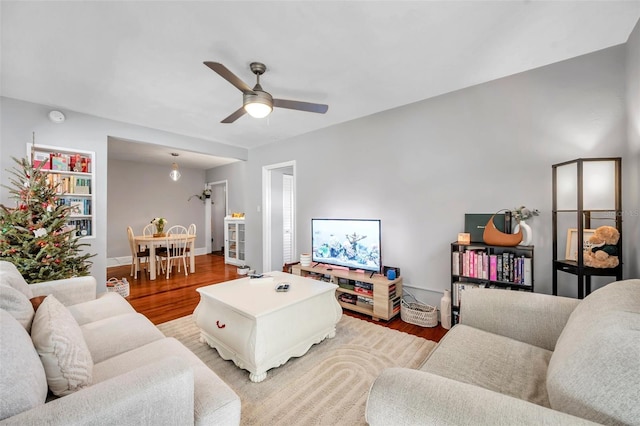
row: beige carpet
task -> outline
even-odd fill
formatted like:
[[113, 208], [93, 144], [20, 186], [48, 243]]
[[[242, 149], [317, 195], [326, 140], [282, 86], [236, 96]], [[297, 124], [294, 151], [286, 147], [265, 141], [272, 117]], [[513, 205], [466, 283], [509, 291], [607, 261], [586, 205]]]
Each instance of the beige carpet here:
[[417, 368], [435, 346], [435, 342], [373, 324], [359, 319], [343, 315], [337, 326], [336, 336], [313, 346], [303, 357], [291, 359], [282, 366], [269, 370], [266, 380], [259, 383], [251, 383], [248, 372], [236, 367], [233, 362], [222, 360], [215, 349], [199, 341], [199, 331], [190, 315], [158, 326], [165, 335], [177, 338], [198, 356], [240, 396], [242, 404], [242, 425], [365, 425], [364, 410], [368, 391], [374, 380], [383, 369], [395, 366]]

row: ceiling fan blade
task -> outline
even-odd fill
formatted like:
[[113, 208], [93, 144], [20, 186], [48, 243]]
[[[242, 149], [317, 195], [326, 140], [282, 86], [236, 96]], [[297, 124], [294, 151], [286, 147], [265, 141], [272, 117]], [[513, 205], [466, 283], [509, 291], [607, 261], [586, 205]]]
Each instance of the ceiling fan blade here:
[[247, 112], [244, 108], [245, 107], [241, 107], [223, 120], [220, 122], [225, 124], [229, 123], [233, 123], [234, 122], [241, 117]]
[[249, 93], [253, 93], [252, 89], [238, 77], [230, 71], [230, 70], [220, 63], [215, 62], [205, 61], [204, 64], [214, 71], [237, 88], [245, 94]]
[[326, 113], [328, 109], [328, 105], [312, 103], [299, 101], [278, 99], [273, 99], [273, 106], [277, 107], [290, 109], [318, 113]]

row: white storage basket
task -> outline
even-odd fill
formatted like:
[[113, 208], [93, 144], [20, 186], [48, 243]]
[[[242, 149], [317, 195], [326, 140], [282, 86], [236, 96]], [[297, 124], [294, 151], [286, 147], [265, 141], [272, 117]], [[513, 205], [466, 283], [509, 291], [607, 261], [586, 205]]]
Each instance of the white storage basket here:
[[[401, 319], [405, 322], [424, 327], [434, 327], [438, 325], [438, 312], [437, 308], [420, 302], [413, 296], [405, 291], [405, 293], [401, 302]], [[414, 300], [408, 302], [404, 300], [404, 296], [408, 296]]]
[[110, 278], [106, 284], [106, 288], [107, 292], [116, 292], [123, 297], [128, 297], [130, 293], [130, 289], [128, 281], [125, 279], [121, 280], [116, 278]]

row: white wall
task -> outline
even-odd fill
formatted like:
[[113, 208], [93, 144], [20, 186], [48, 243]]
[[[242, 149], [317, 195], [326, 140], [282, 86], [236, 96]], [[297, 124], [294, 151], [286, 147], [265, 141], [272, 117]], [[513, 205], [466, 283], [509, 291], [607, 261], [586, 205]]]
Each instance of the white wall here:
[[[488, 213], [521, 205], [540, 209], [541, 215], [529, 222], [534, 232], [536, 292], [551, 293], [551, 164], [582, 157], [626, 156], [625, 97], [625, 46], [619, 46], [466, 89], [251, 150], [247, 173], [247, 206], [261, 204], [261, 166], [293, 160], [297, 161], [297, 206], [298, 252], [310, 248], [309, 222], [312, 217], [359, 218], [378, 218], [382, 220], [382, 264], [400, 267], [406, 283], [424, 301], [437, 305], [442, 290], [449, 287], [449, 245], [464, 228], [464, 213]], [[251, 212], [247, 218], [249, 264], [260, 265], [262, 260], [261, 216]], [[577, 287], [575, 276], [561, 281], [560, 294], [575, 296]]]
[[186, 227], [195, 222], [198, 230], [195, 244], [196, 250], [204, 250], [205, 244], [205, 204], [195, 196], [188, 201], [191, 195], [200, 195], [203, 189], [205, 180], [205, 171], [180, 167], [181, 177], [176, 183], [169, 178], [172, 159], [168, 157], [167, 165], [163, 166], [126, 161], [110, 160], [108, 170], [107, 225], [108, 229], [107, 240], [107, 255], [109, 266], [120, 264], [124, 258], [131, 256], [126, 233], [126, 227], [131, 225], [136, 235], [142, 234], [143, 228], [155, 217], [163, 217], [168, 221], [165, 230], [174, 225], [182, 225]]
[[[8, 170], [14, 166], [11, 156], [20, 158], [26, 156], [26, 144], [32, 140], [32, 132], [36, 133], [36, 143], [72, 149], [90, 150], [96, 153], [95, 169], [96, 193], [94, 199], [96, 238], [85, 240], [90, 246], [87, 251], [98, 254], [93, 260], [91, 272], [97, 279], [99, 293], [105, 290], [107, 260], [107, 172], [108, 168], [107, 149], [107, 141], [109, 136], [130, 140], [183, 149], [208, 154], [245, 160], [248, 154], [246, 149], [206, 140], [180, 135], [92, 116], [56, 107], [30, 103], [0, 96], [0, 121], [2, 125], [0, 133], [0, 183], [6, 184], [8, 180]], [[58, 109], [64, 112], [67, 118], [63, 124], [55, 124], [48, 120], [48, 112], [53, 109]], [[7, 189], [0, 187], [0, 203], [11, 205]], [[130, 207], [135, 208], [143, 204], [145, 200], [142, 200]], [[118, 229], [117, 234], [124, 232]], [[199, 188], [204, 186], [204, 180]]]
[[626, 81], [628, 133], [628, 153], [623, 164], [625, 180], [623, 184], [623, 208], [624, 212], [623, 221], [624, 226], [627, 231], [623, 236], [625, 269], [626, 277], [640, 278], [640, 20], [636, 25], [626, 45], [627, 59]]
[[[7, 182], [6, 169], [12, 167], [11, 156], [23, 157], [33, 130], [39, 144], [96, 151], [96, 238], [90, 242], [90, 252], [98, 253], [92, 271], [101, 284], [106, 280], [107, 210], [107, 140], [110, 136], [247, 160], [207, 171], [204, 182], [229, 180], [229, 212], [245, 211], [247, 220], [248, 264], [262, 265], [262, 218], [258, 208], [262, 203], [262, 166], [297, 160], [297, 245], [299, 253], [310, 247], [309, 222], [312, 217], [362, 217], [382, 219], [383, 264], [401, 267], [407, 285], [414, 287], [423, 301], [437, 305], [440, 291], [449, 286], [449, 244], [463, 228], [464, 212], [490, 212], [523, 204], [543, 212], [531, 222], [536, 250], [536, 292], [551, 292], [551, 164], [580, 157], [622, 156], [625, 173], [624, 209], [639, 209], [637, 184], [640, 146], [638, 118], [638, 28], [627, 45], [605, 50], [296, 137], [280, 143], [248, 150], [63, 110], [67, 116], [65, 124], [55, 125], [46, 118], [51, 107], [1, 97], [0, 182]], [[638, 274], [638, 219], [632, 216], [624, 221], [626, 276]], [[574, 278], [561, 283], [561, 294], [576, 295]], [[0, 188], [0, 202], [9, 203], [6, 189]]]

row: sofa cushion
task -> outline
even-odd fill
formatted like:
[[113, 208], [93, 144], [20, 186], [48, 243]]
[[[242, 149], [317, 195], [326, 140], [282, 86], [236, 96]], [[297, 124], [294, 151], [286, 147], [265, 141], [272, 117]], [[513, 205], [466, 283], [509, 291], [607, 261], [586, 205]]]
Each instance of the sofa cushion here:
[[93, 363], [90, 352], [85, 342], [80, 327], [70, 313], [53, 295], [48, 295], [37, 310], [33, 321], [31, 337], [44, 367], [49, 388], [55, 396], [64, 396], [90, 385], [92, 381]]
[[34, 296], [31, 289], [28, 284], [13, 263], [6, 261], [0, 261], [0, 282], [8, 285], [21, 292], [29, 299], [30, 299]]
[[130, 313], [136, 312], [126, 299], [114, 292], [101, 293], [99, 297], [93, 300], [73, 305], [67, 307], [80, 326], [97, 321], [107, 318]]
[[174, 338], [164, 338], [125, 353], [95, 364], [94, 373], [95, 382], [98, 383], [140, 367], [169, 357], [177, 357], [187, 361], [194, 371], [195, 425], [235, 425], [240, 424], [241, 403], [236, 393], [191, 351]]
[[640, 279], [611, 283], [595, 291], [585, 298], [573, 312], [559, 338], [548, 368], [547, 387], [551, 408], [600, 423], [615, 424], [636, 424], [640, 418], [640, 386], [639, 382], [640, 362]]
[[24, 327], [27, 332], [30, 332], [32, 322], [35, 312], [33, 306], [30, 301], [23, 293], [10, 286], [0, 282], [0, 308], [10, 314]]
[[44, 403], [47, 395], [47, 383], [44, 369], [29, 335], [20, 323], [13, 318], [8, 312], [0, 309], [0, 420], [28, 410]]
[[549, 408], [546, 386], [546, 374], [548, 363], [552, 353], [548, 350], [467, 326], [459, 323], [447, 333], [421, 367], [421, 370], [518, 398]]
[[156, 327], [143, 315], [136, 313], [129, 313], [92, 322], [81, 326], [82, 333], [95, 363], [97, 363], [130, 350], [134, 349], [165, 337], [163, 333]]

